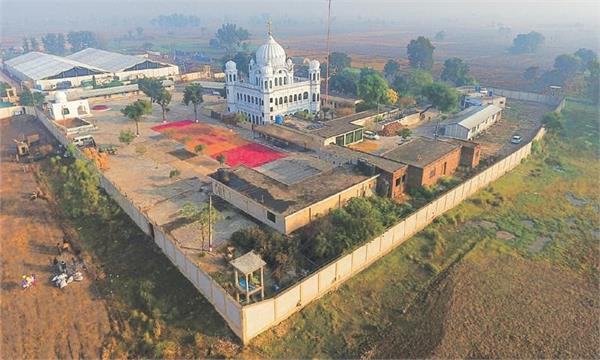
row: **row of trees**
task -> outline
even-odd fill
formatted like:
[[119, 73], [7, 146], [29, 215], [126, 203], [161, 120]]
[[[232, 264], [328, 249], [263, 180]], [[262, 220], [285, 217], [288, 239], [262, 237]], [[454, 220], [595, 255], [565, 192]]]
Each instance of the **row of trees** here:
[[244, 45], [246, 41], [250, 39], [250, 35], [249, 31], [241, 27], [239, 27], [235, 24], [228, 23], [222, 25], [217, 31], [214, 38], [210, 40], [209, 45], [214, 48], [220, 48], [225, 50], [229, 54], [233, 54], [237, 50], [238, 50]]
[[163, 28], [178, 28], [197, 27], [201, 25], [201, 22], [199, 17], [192, 15], [185, 15], [177, 13], [174, 13], [169, 15], [161, 15], [152, 19], [150, 22], [152, 25], [157, 26]]
[[554, 61], [553, 68], [542, 72], [539, 66], [532, 66], [527, 68], [523, 75], [524, 79], [533, 82], [539, 90], [543, 90], [549, 86], [553, 85], [566, 87], [579, 95], [586, 95], [597, 103], [600, 95], [600, 64], [597, 53], [592, 50], [584, 48], [580, 48], [574, 54], [562, 54], [557, 56]]
[[25, 53], [32, 51], [41, 51], [43, 46], [43, 50], [51, 54], [58, 55], [63, 55], [67, 53], [67, 48], [72, 52], [76, 52], [92, 46], [96, 48], [102, 47], [102, 43], [99, 37], [94, 33], [90, 31], [71, 31], [66, 36], [62, 33], [50, 33], [46, 34], [41, 37], [41, 44], [35, 37], [25, 38], [23, 40], [23, 49]]

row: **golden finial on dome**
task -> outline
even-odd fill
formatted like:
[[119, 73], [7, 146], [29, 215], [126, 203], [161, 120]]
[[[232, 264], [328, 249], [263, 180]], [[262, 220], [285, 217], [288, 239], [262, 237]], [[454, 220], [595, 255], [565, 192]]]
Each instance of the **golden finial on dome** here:
[[271, 36], [272, 34], [272, 22], [270, 18], [267, 22], [268, 28], [268, 35]]

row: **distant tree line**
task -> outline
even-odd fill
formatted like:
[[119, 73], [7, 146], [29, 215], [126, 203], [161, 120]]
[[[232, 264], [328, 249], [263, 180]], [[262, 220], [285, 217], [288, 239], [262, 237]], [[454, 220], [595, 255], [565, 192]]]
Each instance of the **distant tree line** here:
[[41, 37], [41, 44], [35, 37], [25, 38], [23, 40], [23, 49], [24, 53], [32, 51], [39, 51], [43, 50], [48, 53], [56, 55], [63, 55], [67, 53], [67, 47], [72, 52], [76, 52], [84, 49], [90, 47], [100, 48], [103, 47], [100, 39], [97, 34], [90, 31], [70, 31], [66, 36], [62, 33], [47, 33]]
[[196, 27], [200, 26], [201, 22], [199, 17], [192, 15], [186, 15], [175, 13], [168, 15], [161, 15], [150, 20], [150, 22], [152, 25], [164, 28], [175, 28]]
[[239, 27], [235, 24], [228, 23], [222, 25], [217, 31], [214, 38], [209, 41], [209, 46], [213, 48], [218, 48], [226, 50], [227, 54], [232, 54], [241, 48], [246, 45], [246, 41], [250, 39], [250, 33], [246, 29]]
[[542, 34], [532, 31], [526, 34], [518, 34], [513, 40], [513, 44], [509, 51], [514, 54], [534, 53], [542, 46], [546, 38]]

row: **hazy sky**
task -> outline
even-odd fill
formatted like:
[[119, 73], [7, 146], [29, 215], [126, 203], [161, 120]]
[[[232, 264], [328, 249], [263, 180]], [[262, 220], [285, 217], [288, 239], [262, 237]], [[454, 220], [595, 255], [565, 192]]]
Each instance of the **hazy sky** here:
[[[86, 29], [99, 31], [122, 27], [142, 25], [157, 15], [177, 12], [199, 16], [209, 29], [224, 21], [233, 21], [251, 28], [263, 25], [263, 16], [272, 17], [274, 25], [285, 20], [287, 24], [311, 24], [322, 23], [327, 11], [327, 0], [304, 0], [300, 1], [264, 0], [259, 1], [245, 0], [102, 0], [0, 0], [0, 30], [4, 40], [25, 35], [55, 31]], [[441, 0], [404, 1], [400, 0], [332, 0], [332, 13], [336, 27], [360, 26], [371, 22], [375, 26], [411, 27], [425, 29], [434, 29], [454, 27], [471, 28], [483, 27], [501, 23], [519, 32], [542, 26], [570, 27], [577, 26], [589, 28], [598, 33], [600, 21], [600, 1], [584, 0], [504, 0], [500, 1], [474, 0], [445, 1]]]

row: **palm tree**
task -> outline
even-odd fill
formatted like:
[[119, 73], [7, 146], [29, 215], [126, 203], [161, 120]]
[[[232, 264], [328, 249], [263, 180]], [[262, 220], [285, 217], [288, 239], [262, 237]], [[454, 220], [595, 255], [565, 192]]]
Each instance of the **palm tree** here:
[[194, 112], [194, 118], [196, 123], [198, 122], [197, 111], [197, 106], [203, 102], [202, 87], [198, 84], [190, 84], [185, 87], [183, 99], [183, 103], [187, 106], [189, 106], [190, 102], [193, 106]]
[[149, 115], [152, 111], [152, 106], [150, 102], [146, 100], [138, 100], [126, 106], [120, 112], [127, 117], [135, 122], [136, 126], [136, 136], [140, 136], [139, 129], [139, 123], [144, 115]]

